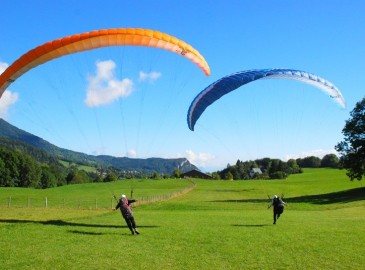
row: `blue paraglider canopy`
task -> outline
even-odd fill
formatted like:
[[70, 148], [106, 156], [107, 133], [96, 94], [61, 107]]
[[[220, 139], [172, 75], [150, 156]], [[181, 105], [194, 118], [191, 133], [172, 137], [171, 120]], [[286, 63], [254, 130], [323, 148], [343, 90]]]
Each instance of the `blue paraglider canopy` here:
[[301, 81], [305, 83], [310, 84], [322, 90], [328, 94], [342, 107], [346, 108], [345, 100], [337, 87], [333, 84], [320, 76], [303, 71], [291, 69], [260, 69], [258, 70], [251, 70], [234, 73], [224, 77], [216, 81], [207, 87], [196, 96], [190, 106], [187, 117], [188, 126], [190, 130], [194, 131], [194, 127], [197, 121], [205, 110], [205, 109], [223, 96], [240, 87], [248, 83], [261, 79], [272, 79], [276, 78], [283, 79], [288, 79]]

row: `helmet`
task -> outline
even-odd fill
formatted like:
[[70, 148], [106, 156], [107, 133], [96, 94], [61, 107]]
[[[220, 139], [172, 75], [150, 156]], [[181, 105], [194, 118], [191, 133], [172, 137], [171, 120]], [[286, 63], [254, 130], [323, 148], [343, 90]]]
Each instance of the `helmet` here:
[[276, 195], [274, 195], [274, 199], [277, 199], [279, 197]]
[[123, 198], [126, 198], [126, 195], [124, 194], [123, 193], [121, 197]]

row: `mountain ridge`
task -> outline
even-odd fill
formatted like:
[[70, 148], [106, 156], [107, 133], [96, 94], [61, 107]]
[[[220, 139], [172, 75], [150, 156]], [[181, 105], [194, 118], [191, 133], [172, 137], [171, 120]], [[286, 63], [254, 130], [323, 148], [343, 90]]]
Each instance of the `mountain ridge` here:
[[136, 171], [146, 173], [150, 173], [154, 172], [171, 174], [173, 170], [178, 169], [183, 172], [186, 172], [194, 169], [199, 170], [196, 166], [192, 164], [185, 158], [181, 158], [169, 159], [154, 157], [143, 159], [138, 158], [118, 157], [107, 155], [101, 155], [95, 156], [58, 147], [39, 137], [12, 125], [3, 119], [0, 118], [0, 137], [1, 137], [25, 143], [31, 146], [45, 151], [49, 154], [63, 160], [76, 163], [82, 165], [95, 166], [111, 166], [120, 170], [129, 171]]

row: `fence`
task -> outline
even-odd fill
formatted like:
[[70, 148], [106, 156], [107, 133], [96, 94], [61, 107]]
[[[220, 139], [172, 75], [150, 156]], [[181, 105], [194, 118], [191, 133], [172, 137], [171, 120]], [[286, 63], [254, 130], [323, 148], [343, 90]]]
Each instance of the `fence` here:
[[[28, 197], [20, 196], [10, 196], [0, 202], [0, 207], [3, 206], [10, 208], [14, 207], [21, 208], [59, 208], [82, 209], [110, 209], [115, 208], [117, 202], [114, 197], [96, 198], [81, 198], [65, 198], [43, 197], [44, 198], [27, 196]], [[187, 193], [191, 191], [196, 186], [195, 182], [191, 181], [191, 186], [178, 191], [166, 194], [158, 195], [154, 195], [142, 196], [135, 198], [138, 200], [132, 205], [135, 207], [142, 205], [168, 200]]]

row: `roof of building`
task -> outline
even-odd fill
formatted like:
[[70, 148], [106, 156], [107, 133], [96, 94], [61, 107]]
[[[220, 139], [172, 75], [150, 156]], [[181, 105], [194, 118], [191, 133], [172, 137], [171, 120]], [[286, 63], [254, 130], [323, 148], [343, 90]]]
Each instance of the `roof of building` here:
[[209, 175], [202, 172], [198, 170], [194, 170], [196, 169], [189, 171], [182, 174], [181, 175], [182, 178], [200, 178], [207, 179], [211, 179], [213, 178]]

